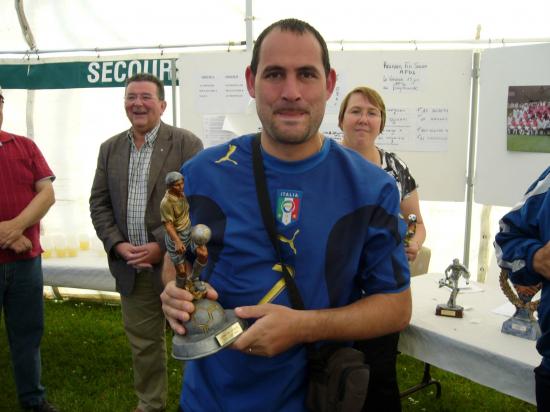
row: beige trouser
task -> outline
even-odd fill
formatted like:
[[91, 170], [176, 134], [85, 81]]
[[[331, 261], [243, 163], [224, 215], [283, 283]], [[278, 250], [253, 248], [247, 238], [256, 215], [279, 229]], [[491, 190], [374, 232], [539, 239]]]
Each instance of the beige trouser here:
[[134, 381], [134, 388], [139, 401], [138, 408], [145, 412], [155, 412], [164, 411], [166, 407], [167, 389], [167, 368], [165, 330], [165, 318], [161, 306], [160, 295], [155, 291], [151, 277], [152, 273], [147, 272], [140, 272], [136, 277], [134, 289], [130, 296], [121, 296], [122, 315], [125, 331], [131, 347], [133, 363]]

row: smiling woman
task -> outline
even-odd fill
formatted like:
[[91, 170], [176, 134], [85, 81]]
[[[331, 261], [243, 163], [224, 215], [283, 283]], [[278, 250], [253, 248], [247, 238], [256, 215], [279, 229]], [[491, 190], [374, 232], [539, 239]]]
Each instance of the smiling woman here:
[[364, 158], [385, 170], [395, 179], [400, 195], [401, 205], [400, 203], [401, 214], [404, 219], [415, 219], [415, 229], [407, 239], [406, 246], [407, 257], [411, 262], [415, 260], [426, 237], [426, 232], [420, 209], [417, 185], [407, 166], [395, 153], [387, 152], [376, 146], [375, 140], [384, 129], [386, 121], [386, 105], [378, 92], [368, 87], [356, 87], [346, 95], [342, 101], [338, 117], [338, 124], [343, 132], [343, 145], [359, 152]]
[[[408, 260], [414, 261], [426, 237], [426, 233], [420, 209], [416, 183], [405, 164], [393, 153], [386, 152], [375, 145], [376, 138], [384, 129], [386, 118], [386, 107], [382, 98], [379, 93], [368, 87], [361, 86], [353, 89], [342, 100], [338, 117], [338, 123], [344, 134], [343, 139], [343, 145], [356, 151], [369, 161], [382, 168], [395, 179], [400, 195], [400, 203], [401, 215], [405, 217], [413, 216], [417, 224], [405, 243], [405, 248]], [[365, 406], [366, 410], [379, 410], [386, 407], [391, 411], [400, 411], [400, 400], [396, 369], [396, 358], [399, 333], [393, 333], [372, 339], [355, 342], [357, 346], [363, 352], [371, 370], [369, 389]]]

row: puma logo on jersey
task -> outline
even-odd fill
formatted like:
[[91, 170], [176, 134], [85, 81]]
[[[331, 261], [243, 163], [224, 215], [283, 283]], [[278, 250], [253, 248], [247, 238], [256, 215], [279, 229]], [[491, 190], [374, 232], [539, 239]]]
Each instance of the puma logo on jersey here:
[[295, 254], [297, 254], [297, 250], [296, 249], [294, 243], [296, 237], [299, 233], [300, 231], [301, 230], [297, 229], [291, 239], [286, 238], [283, 236], [279, 234], [278, 237], [279, 240], [284, 243], [288, 244], [294, 253]]
[[234, 163], [235, 165], [239, 165], [238, 164], [235, 160], [229, 158], [236, 150], [236, 146], [234, 145], [229, 145], [229, 148], [226, 154], [226, 155], [215, 161], [215, 163], [222, 163], [220, 162], [228, 161]]

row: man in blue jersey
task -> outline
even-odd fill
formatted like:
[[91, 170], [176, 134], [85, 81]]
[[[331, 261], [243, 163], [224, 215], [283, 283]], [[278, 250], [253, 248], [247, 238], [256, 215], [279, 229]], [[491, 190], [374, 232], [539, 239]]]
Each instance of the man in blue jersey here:
[[[258, 115], [262, 123], [261, 148], [268, 189], [283, 257], [294, 277], [306, 310], [293, 310], [286, 288], [276, 288], [282, 275], [279, 263], [264, 226], [257, 200], [252, 165], [252, 135], [243, 136], [205, 151], [180, 169], [186, 180], [185, 193], [189, 201], [193, 224], [204, 223], [212, 229], [212, 238], [208, 245], [210, 261], [201, 276], [212, 285], [208, 296], [217, 300], [226, 308], [234, 308], [237, 316], [249, 320], [251, 325], [235, 342], [230, 349], [187, 363], [180, 404], [182, 411], [304, 411], [306, 388], [306, 342], [347, 341], [376, 337], [401, 330], [408, 324], [411, 313], [410, 278], [403, 243], [405, 226], [399, 219], [399, 194], [394, 181], [384, 171], [319, 133], [327, 101], [334, 90], [336, 75], [330, 65], [327, 47], [321, 35], [309, 24], [294, 18], [274, 23], [262, 32], [255, 43], [251, 63], [245, 71], [249, 93], [256, 101]], [[162, 295], [164, 311], [173, 329], [180, 334], [186, 333], [182, 323], [194, 309], [191, 294], [169, 282]]]
[[527, 286], [542, 283], [542, 293], [540, 303], [538, 307], [538, 317], [542, 335], [537, 342], [537, 349], [542, 356], [542, 362], [535, 370], [537, 410], [542, 411], [550, 411], [550, 406], [550, 166], [529, 188], [521, 201], [500, 220], [500, 230], [495, 239], [496, 257], [500, 267], [509, 271], [509, 275], [513, 283]]

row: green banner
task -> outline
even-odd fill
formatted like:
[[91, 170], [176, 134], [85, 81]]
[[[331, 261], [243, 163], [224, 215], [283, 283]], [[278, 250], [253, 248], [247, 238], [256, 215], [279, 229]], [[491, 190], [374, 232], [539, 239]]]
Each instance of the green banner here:
[[5, 89], [58, 89], [81, 88], [114, 87], [124, 87], [126, 79], [137, 73], [145, 72], [153, 74], [160, 78], [167, 86], [172, 84], [171, 75], [171, 67], [172, 61], [168, 59], [154, 59], [150, 60], [126, 60], [54, 63], [12, 64], [0, 65], [0, 85]]

